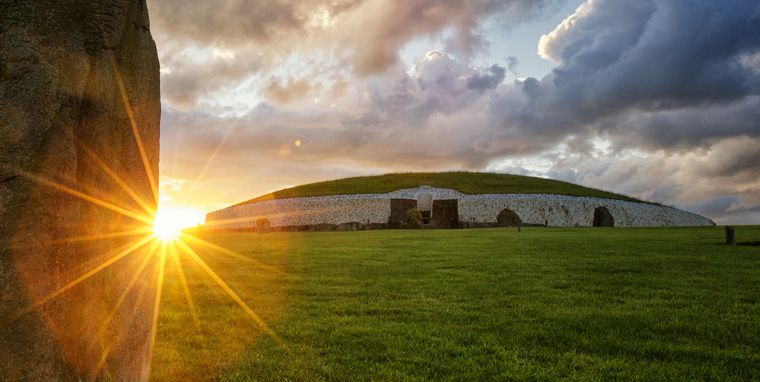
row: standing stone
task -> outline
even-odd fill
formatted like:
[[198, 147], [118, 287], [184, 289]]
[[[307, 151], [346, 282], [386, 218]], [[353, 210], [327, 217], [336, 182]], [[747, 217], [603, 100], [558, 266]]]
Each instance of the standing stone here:
[[261, 218], [256, 220], [256, 231], [259, 233], [267, 233], [271, 232], [271, 224], [269, 220], [265, 218]]
[[[150, 370], [150, 338], [155, 290], [157, 256], [147, 257], [149, 244], [36, 307], [31, 306], [105, 262], [142, 236], [102, 236], [147, 227], [146, 223], [112, 211], [50, 186], [55, 183], [149, 218], [156, 204], [155, 187], [158, 176], [160, 103], [159, 90], [159, 66], [155, 45], [151, 36], [145, 0], [0, 0], [0, 379], [49, 381], [109, 378], [116, 380], [146, 380]], [[136, 271], [145, 259], [144, 271], [137, 275]]]
[[736, 243], [735, 236], [735, 228], [732, 226], [726, 226], [725, 229], [726, 244], [732, 245]]
[[614, 227], [614, 218], [606, 207], [600, 206], [595, 209], [592, 224], [593, 227]]
[[434, 224], [439, 228], [459, 228], [458, 203], [458, 199], [444, 199], [440, 200], [434, 200], [432, 204], [432, 216], [434, 220]]
[[407, 211], [417, 208], [417, 200], [411, 199], [390, 199], [390, 214], [389, 218], [388, 223], [389, 228], [401, 228], [407, 224]]

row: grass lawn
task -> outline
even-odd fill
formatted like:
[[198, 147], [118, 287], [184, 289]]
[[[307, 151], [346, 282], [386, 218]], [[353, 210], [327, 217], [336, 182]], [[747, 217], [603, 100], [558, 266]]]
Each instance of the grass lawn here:
[[440, 172], [436, 173], [401, 173], [347, 178], [308, 184], [281, 190], [246, 201], [238, 204], [245, 204], [264, 200], [285, 198], [344, 194], [385, 193], [401, 189], [418, 187], [422, 185], [454, 189], [466, 194], [514, 194], [518, 193], [539, 194], [556, 194], [576, 196], [583, 196], [634, 201], [640, 201], [631, 197], [560, 181], [549, 179], [507, 174], [468, 172]]
[[[153, 365], [154, 380], [218, 379], [225, 381], [276, 380], [460, 380], [630, 379], [647, 380], [760, 380], [760, 245], [722, 246], [722, 227], [645, 229], [597, 228], [558, 229], [554, 228], [451, 230], [246, 234], [242, 233], [206, 234], [201, 237], [284, 271], [282, 275], [227, 255], [198, 252], [286, 344], [287, 350], [266, 334], [196, 266], [183, 257], [182, 265], [200, 320], [193, 320], [175, 263], [169, 259]], [[738, 242], [760, 241], [760, 227], [737, 227]]]

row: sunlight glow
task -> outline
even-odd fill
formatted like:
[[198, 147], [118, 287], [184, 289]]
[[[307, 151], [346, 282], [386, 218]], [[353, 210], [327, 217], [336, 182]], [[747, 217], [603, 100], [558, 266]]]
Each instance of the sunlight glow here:
[[160, 207], [154, 218], [153, 227], [153, 233], [156, 238], [163, 241], [172, 241], [178, 238], [182, 230], [202, 224], [205, 218], [205, 214], [201, 211], [190, 208]]
[[[203, 338], [201, 319], [190, 289], [188, 278], [197, 275], [197, 271], [186, 275], [182, 259], [188, 259], [187, 264], [198, 268], [211, 278], [254, 323], [290, 354], [289, 348], [268, 325], [229, 284], [197, 254], [190, 244], [203, 248], [204, 256], [222, 255], [249, 262], [276, 275], [284, 275], [283, 271], [252, 258], [194, 236], [191, 232], [181, 232], [185, 229], [202, 225], [206, 214], [197, 208], [161, 205], [157, 210], [154, 205], [162, 200], [164, 204], [171, 199], [159, 193], [156, 176], [150, 157], [151, 147], [145, 148], [115, 58], [111, 55], [115, 77], [150, 188], [152, 199], [138, 193], [89, 147], [79, 141], [79, 146], [131, 200], [114, 201], [120, 193], [101, 198], [74, 185], [58, 183], [55, 179], [21, 170], [19, 174], [33, 182], [118, 214], [118, 223], [112, 227], [91, 227], [80, 235], [49, 240], [52, 246], [84, 242], [88, 255], [91, 247], [99, 249], [71, 268], [71, 272], [50, 283], [43, 275], [35, 273], [26, 281], [39, 289], [40, 297], [8, 318], [0, 317], [0, 327], [16, 320], [22, 316], [37, 310], [47, 319], [73, 366], [93, 380], [109, 376], [112, 362], [118, 363], [126, 360], [119, 353], [132, 344], [126, 336], [132, 335], [128, 327], [138, 317], [144, 317], [152, 310], [149, 344], [147, 351], [148, 376], [152, 362], [158, 326], [167, 267], [167, 257], [171, 257], [176, 269], [176, 275], [200, 337]], [[84, 308], [89, 313], [103, 314], [95, 317], [100, 322], [97, 330], [91, 332], [75, 331], [72, 335], [68, 332], [70, 328], [80, 329], [79, 321], [65, 322], [68, 317], [52, 317], [43, 307], [65, 293], [70, 298], [62, 303], [70, 305], [78, 297], [83, 297], [84, 305], [73, 306], [73, 310]], [[229, 136], [231, 129], [219, 144], [196, 180], [200, 181]], [[132, 274], [114, 278], [113, 285], [106, 285], [102, 272], [111, 267], [108, 277], [123, 271]], [[152, 309], [142, 306], [143, 295], [149, 291], [155, 293]], [[89, 289], [74, 289], [94, 278], [97, 274], [102, 274]], [[90, 297], [114, 297], [107, 306], [101, 306], [101, 301]], [[155, 264], [155, 274], [145, 274], [151, 264]], [[102, 294], [90, 292], [96, 288], [109, 288]], [[86, 348], [86, 355], [73, 354]], [[132, 220], [121, 224], [121, 216]], [[117, 239], [112, 242], [96, 243], [107, 239]], [[93, 358], [89, 348], [97, 352]], [[57, 313], [60, 305], [51, 309]], [[135, 203], [140, 206], [136, 209], [131, 207]], [[300, 140], [296, 140], [295, 145], [300, 146]]]

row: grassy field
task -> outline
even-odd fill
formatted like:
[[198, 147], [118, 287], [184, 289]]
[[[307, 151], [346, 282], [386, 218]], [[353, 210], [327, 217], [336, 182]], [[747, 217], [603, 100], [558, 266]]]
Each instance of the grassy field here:
[[451, 188], [466, 194], [504, 193], [555, 194], [596, 197], [634, 201], [639, 201], [626, 196], [556, 180], [524, 176], [505, 174], [468, 172], [440, 172], [438, 173], [402, 173], [348, 178], [303, 185], [281, 190], [246, 201], [238, 204], [245, 204], [264, 200], [297, 197], [332, 195], [344, 194], [385, 193], [400, 189], [417, 187], [423, 185], [445, 188]]
[[737, 227], [737, 241], [752, 245], [725, 246], [720, 227], [647, 229], [593, 228], [563, 229], [525, 228], [519, 233], [513, 229], [389, 231], [251, 234], [245, 233], [208, 234], [202, 237], [284, 271], [283, 275], [227, 255], [198, 252], [277, 334], [286, 348], [260, 330], [256, 323], [199, 269], [184, 259], [182, 264], [200, 320], [193, 320], [174, 262], [169, 259], [153, 367], [154, 380], [218, 379], [223, 381], [284, 380], [514, 380], [576, 379], [587, 380], [633, 379], [638, 380], [760, 380], [760, 236], [760, 227]]

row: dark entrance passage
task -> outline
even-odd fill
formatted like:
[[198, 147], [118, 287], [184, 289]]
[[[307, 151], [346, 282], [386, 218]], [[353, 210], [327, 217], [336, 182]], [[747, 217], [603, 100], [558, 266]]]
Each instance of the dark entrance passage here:
[[594, 210], [593, 225], [595, 227], [614, 227], [614, 218], [606, 207], [598, 207]]
[[432, 204], [432, 217], [434, 225], [439, 228], [459, 228], [458, 205], [458, 201], [455, 199], [450, 199], [446, 200], [434, 200]]
[[498, 214], [497, 219], [497, 226], [504, 227], [513, 227], [522, 225], [521, 218], [513, 211], [509, 209], [504, 209]]
[[391, 199], [390, 202], [391, 212], [388, 223], [388, 228], [399, 228], [407, 225], [407, 212], [408, 210], [417, 208], [417, 200], [411, 199]]

